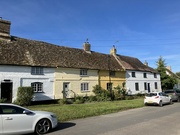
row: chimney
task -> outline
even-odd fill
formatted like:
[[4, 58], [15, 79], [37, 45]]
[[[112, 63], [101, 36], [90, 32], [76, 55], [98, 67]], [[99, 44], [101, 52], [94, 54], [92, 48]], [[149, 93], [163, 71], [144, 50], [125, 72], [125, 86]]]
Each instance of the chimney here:
[[144, 65], [148, 66], [148, 62], [146, 61], [145, 60]]
[[172, 71], [171, 66], [167, 66], [166, 68], [171, 71]]
[[0, 18], [0, 40], [6, 40], [6, 41], [10, 40], [10, 28], [11, 22], [6, 20], [3, 20], [1, 16]]
[[114, 45], [113, 46], [113, 47], [110, 51], [111, 56], [112, 55], [116, 55], [117, 50], [116, 49]]
[[88, 38], [85, 43], [84, 41], [83, 47], [84, 51], [89, 52], [91, 52], [91, 46], [88, 41]]

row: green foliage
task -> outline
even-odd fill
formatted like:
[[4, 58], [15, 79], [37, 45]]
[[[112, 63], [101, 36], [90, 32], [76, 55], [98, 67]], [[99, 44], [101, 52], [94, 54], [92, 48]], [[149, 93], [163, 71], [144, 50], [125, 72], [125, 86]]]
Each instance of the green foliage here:
[[83, 96], [79, 96], [79, 95], [74, 98], [74, 103], [77, 104], [81, 104], [85, 102], [85, 98]]
[[[125, 98], [127, 94], [127, 92], [125, 88], [124, 87], [120, 87], [119, 85], [116, 87], [114, 87], [114, 96], [115, 100], [125, 100]], [[123, 86], [124, 86], [124, 85], [123, 84]]]
[[162, 90], [171, 89], [172, 89], [177, 82], [176, 78], [174, 76], [170, 76], [166, 74], [166, 69], [167, 71], [166, 66], [166, 64], [164, 59], [163, 59], [161, 55], [160, 57], [156, 63], [157, 65], [157, 70], [160, 74], [161, 78], [161, 82]]
[[6, 98], [2, 98], [1, 100], [0, 98], [0, 103], [5, 103], [7, 99]]
[[179, 78], [180, 76], [180, 72], [176, 72], [176, 74]]
[[99, 101], [97, 102], [102, 101], [109, 101], [111, 99], [110, 92], [106, 90], [102, 89], [103, 88], [98, 85], [97, 85], [93, 87], [93, 92], [95, 93], [96, 97], [96, 101]]
[[18, 90], [17, 94], [17, 98], [15, 102], [16, 104], [24, 106], [27, 106], [31, 104], [31, 100], [33, 95], [33, 89], [30, 87], [19, 87]]

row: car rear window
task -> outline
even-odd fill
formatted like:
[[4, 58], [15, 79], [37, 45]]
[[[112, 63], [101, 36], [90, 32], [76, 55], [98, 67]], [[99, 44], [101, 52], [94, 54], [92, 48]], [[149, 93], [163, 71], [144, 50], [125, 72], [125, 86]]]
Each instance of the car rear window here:
[[146, 96], [148, 97], [157, 96], [157, 93], [147, 93]]

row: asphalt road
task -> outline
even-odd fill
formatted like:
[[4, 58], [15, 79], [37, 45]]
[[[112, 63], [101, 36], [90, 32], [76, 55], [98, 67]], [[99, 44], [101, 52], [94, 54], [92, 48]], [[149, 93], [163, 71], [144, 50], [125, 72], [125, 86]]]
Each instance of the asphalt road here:
[[171, 105], [166, 105], [162, 107], [154, 106], [149, 106], [141, 108], [135, 109], [130, 110], [117, 113], [110, 114], [108, 115], [104, 115], [82, 119], [75, 120], [67, 122], [61, 123], [59, 125], [56, 130], [48, 134], [49, 135], [180, 135], [180, 103], [175, 103]]

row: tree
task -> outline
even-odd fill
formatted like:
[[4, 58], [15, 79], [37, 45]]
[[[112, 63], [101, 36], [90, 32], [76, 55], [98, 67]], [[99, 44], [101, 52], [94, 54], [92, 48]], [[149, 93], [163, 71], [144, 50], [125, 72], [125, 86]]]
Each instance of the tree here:
[[180, 77], [180, 72], [176, 72], [176, 75]]
[[172, 89], [177, 82], [176, 78], [174, 76], [170, 76], [166, 74], [166, 69], [167, 71], [166, 66], [166, 65], [165, 61], [161, 55], [160, 57], [156, 63], [157, 65], [157, 70], [160, 74], [161, 78], [161, 82], [162, 90], [171, 89]]

